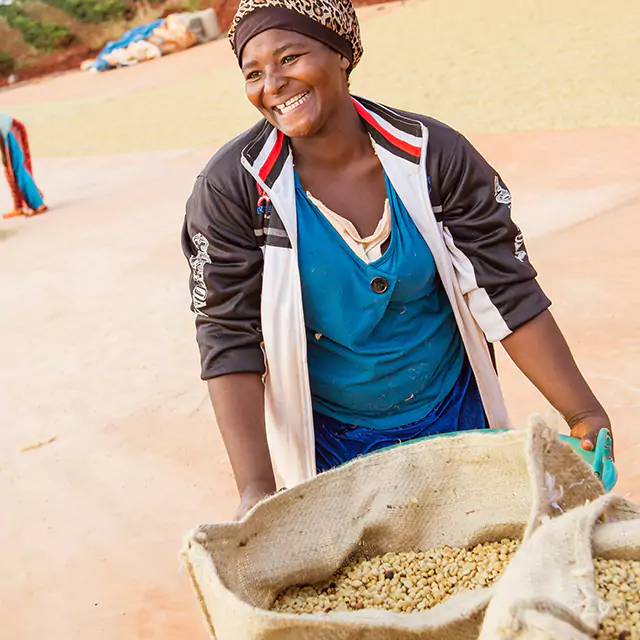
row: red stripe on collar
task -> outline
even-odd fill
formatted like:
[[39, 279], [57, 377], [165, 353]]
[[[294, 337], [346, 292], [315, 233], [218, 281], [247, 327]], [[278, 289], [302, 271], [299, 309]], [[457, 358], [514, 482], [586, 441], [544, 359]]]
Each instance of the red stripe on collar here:
[[385, 139], [398, 148], [407, 153], [417, 158], [421, 157], [421, 148], [406, 142], [398, 138], [381, 126], [375, 118], [362, 106], [356, 100], [352, 99], [357, 112], [360, 116], [362, 118], [379, 132]]
[[259, 172], [259, 176], [262, 181], [266, 180], [282, 150], [284, 139], [284, 135], [281, 131], [277, 131], [277, 138], [273, 148]]

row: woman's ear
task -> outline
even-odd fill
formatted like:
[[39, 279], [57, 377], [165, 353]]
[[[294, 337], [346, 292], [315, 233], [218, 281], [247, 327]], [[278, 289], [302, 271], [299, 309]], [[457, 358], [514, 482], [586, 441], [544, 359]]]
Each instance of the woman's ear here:
[[347, 71], [351, 65], [351, 63], [346, 57], [342, 56], [341, 55], [340, 63], [341, 69], [345, 71]]

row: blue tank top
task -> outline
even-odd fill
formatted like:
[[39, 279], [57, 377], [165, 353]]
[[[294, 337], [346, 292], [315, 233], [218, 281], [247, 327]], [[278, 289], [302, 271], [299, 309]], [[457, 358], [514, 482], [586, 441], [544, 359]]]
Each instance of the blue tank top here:
[[308, 367], [314, 411], [343, 423], [380, 429], [394, 428], [422, 419], [447, 396], [460, 376], [464, 359], [464, 350], [453, 312], [439, 277], [432, 254], [389, 180], [385, 177], [392, 218], [392, 231], [388, 248], [379, 259], [368, 265], [352, 251], [332, 225], [307, 196], [296, 173], [296, 196], [298, 227], [298, 255], [307, 338]]

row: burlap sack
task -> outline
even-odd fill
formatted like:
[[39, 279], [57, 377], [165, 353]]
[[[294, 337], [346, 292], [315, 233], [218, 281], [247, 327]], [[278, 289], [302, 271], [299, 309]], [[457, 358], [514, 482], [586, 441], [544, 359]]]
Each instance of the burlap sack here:
[[[525, 541], [499, 581], [487, 610], [479, 640], [588, 640], [595, 636], [604, 613], [596, 588], [593, 557], [640, 560], [640, 511], [632, 504], [613, 494], [600, 498], [591, 504], [577, 508], [560, 517], [545, 522]], [[598, 520], [605, 514], [607, 522], [598, 524]]]
[[486, 588], [453, 597], [431, 610], [408, 615], [376, 610], [324, 614], [292, 615], [268, 611], [278, 592], [287, 587], [325, 580], [350, 559], [363, 555], [433, 548], [444, 545], [465, 546], [512, 537], [527, 536], [544, 517], [557, 515], [603, 494], [602, 486], [586, 463], [548, 429], [538, 424], [528, 430], [502, 433], [471, 433], [414, 443], [363, 458], [268, 499], [258, 505], [242, 522], [200, 526], [185, 538], [184, 555], [211, 633], [221, 640], [395, 640], [415, 638], [470, 640], [478, 637], [484, 612], [494, 588]]

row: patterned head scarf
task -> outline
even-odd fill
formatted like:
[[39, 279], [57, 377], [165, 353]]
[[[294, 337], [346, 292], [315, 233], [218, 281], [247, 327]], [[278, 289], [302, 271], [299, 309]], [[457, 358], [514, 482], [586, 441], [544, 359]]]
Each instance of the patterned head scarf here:
[[358, 20], [351, 0], [241, 0], [228, 35], [233, 50], [240, 63], [243, 48], [250, 39], [266, 30], [274, 28], [297, 32], [319, 41], [342, 54], [351, 62], [350, 71], [358, 64], [363, 53]]

